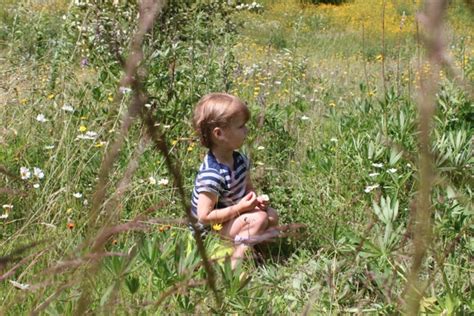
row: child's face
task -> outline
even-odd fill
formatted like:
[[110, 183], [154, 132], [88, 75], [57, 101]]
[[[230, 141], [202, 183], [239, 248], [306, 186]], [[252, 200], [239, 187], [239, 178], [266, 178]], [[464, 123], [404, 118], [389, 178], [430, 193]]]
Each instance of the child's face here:
[[227, 127], [222, 128], [222, 138], [221, 136], [222, 145], [226, 145], [230, 149], [234, 150], [240, 148], [243, 144], [247, 135], [248, 131], [246, 124], [246, 119], [244, 113], [238, 112]]

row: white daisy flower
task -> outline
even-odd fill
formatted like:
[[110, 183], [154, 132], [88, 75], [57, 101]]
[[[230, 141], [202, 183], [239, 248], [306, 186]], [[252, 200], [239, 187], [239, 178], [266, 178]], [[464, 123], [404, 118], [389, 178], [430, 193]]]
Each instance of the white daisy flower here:
[[368, 186], [363, 190], [367, 193], [368, 193], [375, 189], [379, 187], [379, 184], [375, 184], [375, 185]]
[[72, 112], [70, 113], [74, 112], [74, 108], [70, 105], [66, 104], [64, 104], [61, 109], [67, 112]]
[[383, 167], [383, 163], [372, 163], [372, 166], [378, 168], [382, 168]]
[[21, 179], [26, 180], [30, 178], [31, 177], [31, 173], [29, 169], [25, 167], [21, 167], [20, 170]]
[[40, 168], [34, 167], [33, 170], [33, 175], [39, 179], [45, 178], [44, 177], [44, 173]]
[[78, 192], [74, 193], [73, 194], [74, 197], [79, 199], [82, 198], [82, 193]]
[[156, 183], [157, 183], [155, 178], [152, 176], [151, 175], [148, 179], [149, 183], [152, 185], [156, 185]]
[[379, 175], [381, 173], [373, 172], [375, 173], [371, 173], [370, 172], [369, 177], [375, 177]]
[[397, 169], [395, 168], [391, 168], [387, 170], [387, 172], [392, 173], [392, 174], [397, 172]]
[[19, 289], [22, 290], [26, 290], [31, 286], [28, 284], [23, 284], [13, 280], [9, 280], [9, 281], [14, 287]]
[[52, 145], [46, 145], [48, 146], [44, 146], [45, 151], [46, 150], [50, 150], [54, 148], [56, 146]]
[[300, 119], [304, 121], [311, 119], [310, 118], [304, 115], [303, 116], [302, 115]]
[[85, 134], [81, 134], [76, 137], [76, 139], [93, 140], [95, 140], [98, 136], [99, 135], [95, 132], [91, 131], [87, 131]]
[[37, 121], [43, 123], [48, 121], [48, 118], [47, 120], [44, 114], [38, 114], [36, 118]]
[[122, 94], [127, 94], [131, 92], [132, 90], [131, 88], [125, 87], [120, 87], [119, 90]]
[[330, 143], [331, 142], [337, 143], [338, 141], [338, 139], [334, 137], [330, 139]]
[[257, 150], [263, 150], [266, 148], [263, 146], [259, 146], [258, 145]]
[[40, 185], [39, 183], [35, 183], [34, 185], [33, 183], [33, 187], [36, 189], [37, 189], [41, 186]]
[[163, 178], [159, 180], [158, 184], [161, 185], [165, 186], [168, 185], [169, 181], [168, 179], [164, 178]]
[[2, 205], [2, 208], [5, 210], [11, 210], [13, 209], [13, 205], [11, 204], [6, 204]]
[[1, 215], [0, 214], [0, 219], [7, 219], [9, 215], [7, 214], [9, 213], [5, 213]]

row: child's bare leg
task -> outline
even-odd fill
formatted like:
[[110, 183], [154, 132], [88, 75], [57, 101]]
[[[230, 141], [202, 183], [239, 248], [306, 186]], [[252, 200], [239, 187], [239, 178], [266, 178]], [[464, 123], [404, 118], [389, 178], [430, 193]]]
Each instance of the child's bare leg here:
[[[245, 213], [227, 222], [221, 231], [222, 235], [233, 240], [239, 239], [240, 241], [244, 241], [258, 235], [267, 229], [268, 225], [268, 214], [263, 211], [259, 211], [255, 210], [255, 211]], [[231, 259], [232, 268], [235, 268], [238, 261], [244, 257], [245, 251], [249, 248], [245, 243], [241, 243], [236, 245], [233, 253]]]
[[275, 209], [268, 207], [266, 211], [268, 215], [268, 228], [274, 227], [278, 225], [279, 219], [279, 217]]

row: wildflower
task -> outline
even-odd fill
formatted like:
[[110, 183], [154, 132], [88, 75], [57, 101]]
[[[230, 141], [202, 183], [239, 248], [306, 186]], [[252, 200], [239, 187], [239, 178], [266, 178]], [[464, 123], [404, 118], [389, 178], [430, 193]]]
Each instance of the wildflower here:
[[337, 105], [333, 102], [330, 102], [329, 105], [330, 107], [334, 107]]
[[86, 199], [84, 199], [83, 204], [85, 206], [89, 205], [88, 204], [88, 200]]
[[178, 140], [174, 140], [170, 143], [174, 146], [178, 143]]
[[147, 103], [143, 105], [145, 106], [145, 107], [149, 109], [151, 108], [151, 104]]
[[31, 177], [31, 173], [29, 169], [25, 167], [21, 167], [20, 170], [21, 179], [26, 180], [30, 178]]
[[28, 99], [24, 98], [25, 99], [21, 99], [20, 102], [20, 103], [24, 105], [25, 104], [28, 102]]
[[89, 65], [89, 62], [87, 58], [83, 58], [80, 63], [81, 67], [85, 67]]
[[158, 183], [159, 185], [163, 185], [164, 186], [168, 185], [169, 181], [168, 179], [164, 178], [163, 178], [159, 180]]
[[39, 183], [35, 183], [34, 185], [33, 183], [33, 187], [36, 189], [37, 189], [41, 186], [40, 185]]
[[97, 143], [94, 145], [97, 149], [98, 148], [102, 147], [107, 143], [105, 141], [101, 141]]
[[72, 112], [70, 113], [74, 112], [74, 108], [70, 105], [66, 104], [64, 104], [61, 109], [67, 112]]
[[33, 175], [39, 179], [40, 179], [44, 178], [44, 174], [42, 170], [40, 168], [34, 167], [33, 170]]
[[66, 214], [70, 214], [74, 211], [73, 210], [72, 208], [68, 208], [66, 211]]
[[383, 61], [384, 57], [382, 54], [380, 54], [376, 56], [376, 60], [379, 61]]
[[108, 97], [108, 101], [112, 102], [114, 99], [112, 95], [109, 95]]
[[26, 290], [31, 286], [28, 284], [23, 284], [13, 280], [9, 280], [9, 281], [13, 286], [14, 287], [21, 290]]
[[217, 223], [212, 225], [212, 229], [216, 231], [220, 231], [223, 227], [221, 223]]
[[74, 197], [79, 199], [82, 198], [82, 193], [78, 192], [74, 193], [73, 194]]
[[397, 172], [397, 169], [395, 168], [391, 168], [387, 170], [387, 172], [392, 173], [392, 174]]
[[47, 98], [51, 100], [52, 99], [55, 97], [55, 94], [49, 94]]
[[46, 145], [48, 146], [44, 146], [45, 151], [46, 150], [50, 150], [54, 148], [56, 146], [52, 145]]
[[189, 146], [187, 149], [188, 153], [189, 152], [193, 151], [193, 146]]
[[127, 94], [131, 92], [132, 90], [131, 88], [125, 87], [120, 87], [119, 90], [122, 94]]
[[70, 230], [72, 230], [75, 226], [74, 222], [70, 221], [72, 222], [68, 222], [67, 224], [67, 228]]
[[75, 138], [78, 139], [95, 140], [98, 136], [99, 135], [95, 132], [91, 131], [88, 131], [84, 134], [79, 135]]
[[370, 177], [375, 177], [379, 175], [379, 173], [375, 172], [374, 173], [370, 173], [369, 176]]
[[13, 205], [11, 204], [6, 204], [2, 205], [2, 207], [6, 212], [7, 210], [10, 211], [13, 209]]
[[9, 213], [5, 213], [1, 215], [0, 214], [0, 219], [7, 219], [9, 215], [7, 214]]
[[383, 167], [383, 163], [372, 163], [372, 166], [378, 168], [382, 168]]
[[308, 117], [304, 115], [303, 116], [302, 115], [300, 119], [303, 121], [309, 120], [309, 117]]
[[47, 122], [48, 120], [48, 118], [47, 120], [44, 114], [38, 114], [36, 118], [37, 121], [41, 123]]
[[338, 139], [334, 137], [333, 136], [330, 140], [330, 142], [337, 143], [338, 141]]
[[376, 185], [368, 186], [364, 189], [365, 192], [368, 193], [375, 189], [379, 187], [379, 184], [374, 184]]
[[160, 232], [163, 232], [171, 228], [171, 226], [169, 225], [161, 225], [159, 229]]
[[82, 132], [86, 132], [87, 131], [87, 127], [83, 125], [82, 124], [79, 128], [79, 131]]
[[156, 183], [157, 183], [155, 178], [152, 176], [151, 175], [148, 179], [149, 183], [152, 185], [156, 185]]
[[263, 146], [259, 146], [258, 145], [257, 150], [263, 150], [266, 148]]

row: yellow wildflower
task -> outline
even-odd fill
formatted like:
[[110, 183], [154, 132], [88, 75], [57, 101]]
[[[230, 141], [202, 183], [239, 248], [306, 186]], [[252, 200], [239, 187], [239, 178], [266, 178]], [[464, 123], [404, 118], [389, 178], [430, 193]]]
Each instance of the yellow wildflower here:
[[174, 140], [170, 143], [174, 146], [178, 143], [178, 140]]
[[221, 223], [217, 223], [212, 225], [212, 229], [216, 231], [220, 231], [223, 227]]
[[49, 94], [48, 96], [48, 100], [49, 98], [50, 100], [54, 98], [55, 96], [55, 94]]
[[87, 131], [87, 127], [83, 125], [82, 124], [79, 128], [79, 131], [82, 132], [86, 132]]

